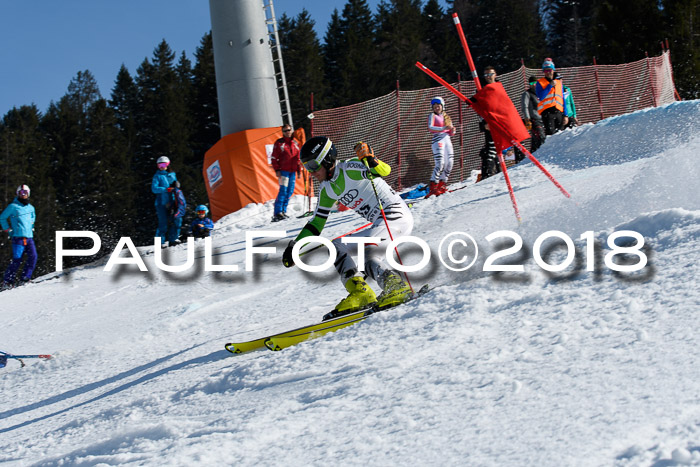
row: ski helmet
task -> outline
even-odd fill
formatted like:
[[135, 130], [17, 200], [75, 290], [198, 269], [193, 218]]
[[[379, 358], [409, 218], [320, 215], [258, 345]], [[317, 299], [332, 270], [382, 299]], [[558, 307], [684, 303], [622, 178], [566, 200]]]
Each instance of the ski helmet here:
[[310, 172], [315, 172], [322, 166], [328, 170], [335, 165], [337, 154], [337, 150], [332, 141], [326, 137], [318, 136], [310, 139], [304, 144], [301, 150], [300, 158], [305, 168]]
[[207, 206], [203, 205], [198, 205], [195, 210], [198, 213], [202, 211], [206, 214], [208, 213], [208, 210]]
[[170, 164], [170, 160], [169, 158], [165, 156], [162, 156], [157, 159], [157, 163], [158, 165], [162, 164], [166, 164], [168, 165]]
[[26, 194], [27, 197], [31, 196], [30, 195], [30, 188], [25, 184], [18, 186], [16, 193], [17, 196], [24, 195]]
[[431, 101], [431, 107], [436, 104], [441, 104], [443, 107], [444, 109], [444, 102], [443, 98], [438, 96], [438, 97], [433, 98]]

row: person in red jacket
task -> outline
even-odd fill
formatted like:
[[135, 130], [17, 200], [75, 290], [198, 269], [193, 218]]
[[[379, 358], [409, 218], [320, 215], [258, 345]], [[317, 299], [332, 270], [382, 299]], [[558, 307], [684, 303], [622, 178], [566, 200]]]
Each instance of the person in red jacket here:
[[293, 137], [291, 125], [287, 124], [282, 126], [283, 136], [275, 142], [271, 156], [271, 162], [279, 181], [279, 191], [274, 204], [274, 214], [271, 222], [276, 222], [288, 218], [286, 212], [289, 201], [294, 192], [296, 176], [301, 171], [300, 152], [300, 147], [298, 142]]

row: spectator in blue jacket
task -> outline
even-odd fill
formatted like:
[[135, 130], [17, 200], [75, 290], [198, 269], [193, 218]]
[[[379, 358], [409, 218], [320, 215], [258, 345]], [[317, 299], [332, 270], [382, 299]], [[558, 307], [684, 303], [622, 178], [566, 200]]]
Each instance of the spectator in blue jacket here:
[[35, 209], [29, 202], [30, 188], [26, 185], [20, 185], [16, 191], [16, 197], [0, 215], [0, 225], [2, 230], [10, 234], [12, 246], [12, 260], [5, 272], [3, 280], [2, 289], [14, 286], [17, 273], [25, 256], [26, 260], [25, 268], [19, 279], [19, 283], [25, 283], [30, 280], [37, 262], [37, 255], [33, 237], [33, 229], [36, 217]]
[[162, 156], [157, 161], [158, 170], [152, 180], [152, 192], [156, 195], [155, 206], [158, 220], [158, 224], [155, 236], [160, 237], [163, 244], [167, 241], [168, 229], [168, 223], [170, 216], [168, 210], [172, 202], [172, 190], [169, 191], [173, 182], [177, 180], [176, 174], [170, 170], [170, 161], [168, 157]]
[[169, 212], [168, 243], [169, 246], [173, 246], [182, 242], [179, 240], [182, 223], [186, 210], [186, 201], [183, 193], [180, 187], [179, 181], [175, 180], [172, 183], [168, 191], [171, 195], [171, 200], [168, 206]]
[[198, 238], [203, 238], [207, 237], [211, 235], [211, 231], [214, 227], [213, 221], [206, 216], [208, 212], [208, 208], [204, 205], [199, 205], [196, 209], [196, 217], [193, 221], [191, 225], [191, 232], [193, 237]]

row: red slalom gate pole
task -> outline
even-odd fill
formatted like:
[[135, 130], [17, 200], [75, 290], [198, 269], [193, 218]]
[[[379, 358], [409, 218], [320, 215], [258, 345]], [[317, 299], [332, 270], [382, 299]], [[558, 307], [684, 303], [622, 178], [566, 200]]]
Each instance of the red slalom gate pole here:
[[502, 153], [499, 152], [498, 157], [499, 161], [507, 186], [516, 217], [519, 223], [523, 222], [522, 221], [512, 187], [507, 170], [505, 161]]
[[526, 155], [555, 185], [567, 198], [571, 198], [571, 196], [563, 187], [546, 169], [521, 143], [515, 140], [510, 141]]
[[481, 87], [476, 68], [471, 55], [470, 50], [467, 44], [466, 38], [464, 33], [457, 13], [453, 13], [452, 17], [458, 33], [462, 47], [464, 51], [477, 91], [481, 89]]
[[461, 100], [465, 102], [470, 105], [472, 105], [472, 103], [467, 97], [428, 68], [420, 62], [416, 62], [416, 66], [451, 92]]

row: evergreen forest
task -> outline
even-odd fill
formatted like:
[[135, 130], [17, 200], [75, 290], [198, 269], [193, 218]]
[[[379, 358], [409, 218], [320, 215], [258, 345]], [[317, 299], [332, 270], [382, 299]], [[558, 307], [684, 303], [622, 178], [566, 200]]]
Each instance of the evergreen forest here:
[[[365, 0], [347, 0], [342, 9], [334, 11], [321, 39], [315, 32], [316, 23], [306, 9], [293, 18], [284, 14], [277, 19], [295, 127], [304, 126], [308, 135], [311, 92], [315, 109], [333, 108], [367, 100], [395, 91], [398, 82], [402, 91], [435, 86], [413, 63], [420, 61], [450, 81], [470, 76], [452, 20], [452, 12], [458, 12], [477, 66], [492, 65], [503, 73], [524, 65], [538, 69], [544, 57], [552, 57], [558, 67], [591, 65], [594, 56], [599, 64], [615, 64], [639, 60], [648, 55], [658, 55], [666, 39], [670, 47], [676, 86], [682, 99], [700, 99], [700, 0], [450, 0], [444, 9], [438, 0], [382, 0], [374, 13]], [[54, 271], [55, 230], [91, 230], [101, 235], [103, 254], [109, 254], [122, 236], [129, 236], [138, 245], [152, 244], [156, 226], [153, 194], [149, 191], [157, 157], [168, 155], [189, 203], [182, 231], [186, 233], [195, 205], [208, 203], [202, 172], [203, 154], [220, 139], [211, 32], [206, 32], [195, 49], [193, 63], [184, 52], [173, 51], [165, 39], [154, 47], [153, 55], [132, 72], [122, 65], [108, 97], [103, 97], [90, 70], [79, 70], [67, 86], [67, 92], [43, 110], [29, 104], [7, 111], [0, 121], [0, 210], [14, 200], [16, 186], [25, 183], [33, 189], [30, 200], [36, 209], [35, 239], [39, 257], [35, 276]], [[10, 259], [10, 241], [4, 233], [0, 237], [0, 273]], [[65, 258], [64, 267], [79, 265], [85, 258]], [[77, 240], [67, 245], [72, 248], [88, 248], [92, 245]]]

